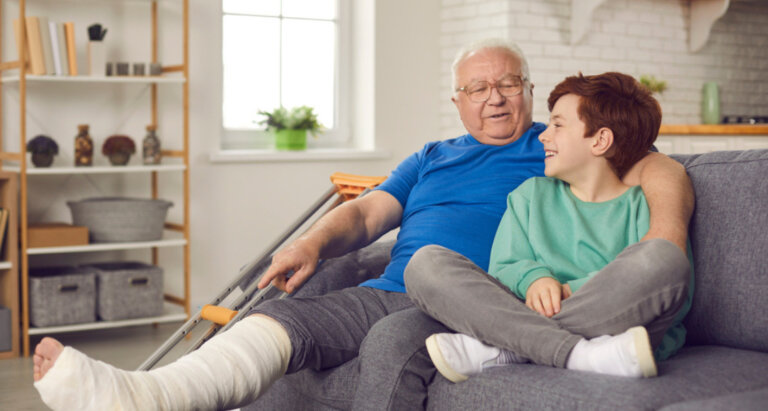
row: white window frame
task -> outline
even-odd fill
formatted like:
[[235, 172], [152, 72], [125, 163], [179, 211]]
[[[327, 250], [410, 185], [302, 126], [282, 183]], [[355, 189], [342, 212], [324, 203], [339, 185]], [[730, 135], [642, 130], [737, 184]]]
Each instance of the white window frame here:
[[[335, 83], [334, 92], [334, 128], [325, 130], [317, 139], [308, 137], [308, 150], [315, 148], [355, 148], [355, 142], [351, 134], [351, 109], [350, 105], [353, 73], [351, 53], [352, 35], [351, 13], [352, 0], [337, 0], [337, 11], [336, 26], [337, 32], [335, 49], [336, 57], [334, 79]], [[221, 129], [220, 150], [225, 151], [231, 150], [244, 151], [261, 151], [270, 150], [272, 146], [272, 135], [264, 130], [260, 130], [236, 128], [225, 128], [222, 115]], [[221, 105], [219, 109], [223, 111], [224, 97], [223, 77], [222, 76], [221, 99]], [[222, 24], [222, 33], [225, 13], [222, 5], [220, 20]], [[269, 16], [258, 16], [285, 19], [281, 14], [279, 17]], [[222, 35], [222, 45], [224, 40]]]

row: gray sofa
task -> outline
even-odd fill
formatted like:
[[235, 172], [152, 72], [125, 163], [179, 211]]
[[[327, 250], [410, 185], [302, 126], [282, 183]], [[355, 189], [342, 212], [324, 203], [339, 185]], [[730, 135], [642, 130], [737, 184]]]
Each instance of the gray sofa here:
[[[660, 409], [667, 411], [700, 410], [768, 410], [768, 150], [749, 150], [674, 157], [685, 166], [693, 182], [697, 198], [696, 208], [690, 228], [690, 238], [693, 249], [696, 283], [693, 306], [685, 321], [688, 332], [687, 344], [676, 356], [659, 364], [659, 377], [645, 380], [627, 379], [526, 364], [491, 369], [460, 384], [452, 384], [438, 374], [429, 387], [428, 408], [436, 410], [463, 409], [587, 409], [591, 410]], [[282, 378], [258, 401], [247, 409], [304, 410], [349, 408], [357, 381], [357, 359], [333, 369], [320, 372], [307, 370]], [[318, 274], [297, 294], [314, 295], [336, 288], [353, 285], [380, 272], [387, 261], [390, 244], [379, 244], [326, 263]]]

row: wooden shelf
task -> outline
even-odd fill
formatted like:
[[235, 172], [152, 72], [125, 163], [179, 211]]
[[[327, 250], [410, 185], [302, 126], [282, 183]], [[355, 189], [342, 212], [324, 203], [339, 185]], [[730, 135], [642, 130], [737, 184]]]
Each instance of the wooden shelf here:
[[768, 125], [738, 125], [734, 124], [726, 125], [727, 124], [717, 125], [689, 124], [687, 125], [662, 125], [659, 132], [660, 135], [768, 135]]
[[[41, 168], [27, 167], [26, 175], [68, 175], [91, 174], [106, 174], [133, 173], [179, 171], [183, 171], [187, 167], [183, 164], [170, 164], [164, 165], [151, 165], [107, 166], [75, 167], [47, 167]], [[20, 166], [16, 165], [2, 167], [7, 171], [20, 172]]]
[[59, 254], [70, 253], [93, 252], [119, 250], [141, 249], [158, 247], [173, 247], [186, 245], [187, 241], [181, 234], [173, 232], [166, 232], [163, 239], [154, 241], [113, 243], [94, 243], [86, 245], [74, 246], [28, 248], [27, 253], [31, 255]]
[[[66, 76], [44, 75], [26, 75], [26, 82], [47, 82], [70, 83], [128, 83], [157, 84], [170, 83], [181, 84], [186, 82], [186, 78], [180, 77], [146, 76]], [[2, 76], [2, 82], [10, 84], [17, 83], [21, 80], [19, 75]]]
[[58, 333], [66, 333], [92, 330], [116, 328], [143, 325], [185, 321], [187, 317], [183, 307], [166, 302], [164, 305], [163, 314], [155, 317], [138, 318], [115, 321], [100, 321], [89, 323], [44, 327], [29, 327], [28, 335], [46, 335]]
[[21, 304], [19, 300], [19, 273], [18, 224], [19, 213], [18, 204], [18, 178], [17, 174], [4, 171], [0, 171], [0, 207], [8, 209], [10, 213], [5, 238], [0, 247], [0, 252], [6, 260], [0, 262], [0, 304], [10, 309], [11, 313], [11, 330], [0, 330], [0, 333], [10, 332], [11, 338], [11, 350], [0, 352], [0, 358], [11, 358], [19, 355], [21, 350], [20, 343]]
[[[12, 262], [12, 268], [7, 272], [0, 271], [0, 303], [8, 302], [15, 307], [13, 323], [21, 326], [13, 329], [14, 349], [12, 355], [30, 356], [29, 335], [118, 327], [184, 320], [189, 316], [191, 300], [189, 176], [190, 155], [189, 98], [189, 0], [179, 0], [180, 12], [161, 19], [157, 0], [120, 0], [120, 2], [139, 2], [147, 13], [147, 24], [127, 25], [122, 36], [130, 36], [134, 29], [146, 28], [150, 37], [147, 61], [162, 61], [158, 36], [161, 20], [180, 18], [180, 41], [173, 53], [180, 52], [182, 61], [175, 65], [164, 65], [160, 76], [63, 76], [22, 74], [30, 61], [10, 61], [0, 65], [0, 85], [6, 85], [11, 93], [18, 93], [18, 119], [14, 122], [3, 109], [4, 120], [18, 126], [18, 146], [23, 150], [28, 140], [29, 102], [47, 98], [46, 91], [52, 88], [71, 95], [62, 104], [75, 105], [90, 93], [102, 93], [102, 87], [118, 84], [135, 84], [148, 89], [146, 105], [150, 123], [157, 126], [165, 118], [159, 114], [159, 94], [169, 89], [176, 97], [180, 88], [179, 102], [181, 123], [174, 122], [180, 133], [180, 142], [176, 143], [178, 150], [163, 150], [163, 157], [173, 159], [166, 164], [151, 166], [138, 165], [116, 167], [105, 164], [84, 168], [74, 167], [70, 160], [66, 166], [47, 168], [21, 167], [27, 153], [5, 151], [5, 144], [0, 149], [0, 157], [4, 163], [0, 172], [0, 205], [19, 204], [19, 209], [9, 225], [9, 234], [4, 255]], [[151, 249], [151, 264], [160, 265], [160, 247], [181, 247], [181, 271], [184, 293], [174, 301], [179, 307], [158, 317], [122, 321], [54, 327], [29, 328], [29, 260], [31, 256], [74, 253], [98, 252], [112, 250]], [[79, 175], [144, 173], [151, 184], [149, 196], [156, 199], [160, 194], [160, 177], [157, 172], [180, 172], [181, 178], [179, 195], [183, 221], [178, 224], [166, 224], [163, 238], [159, 241], [90, 244], [83, 246], [29, 248], [29, 186], [40, 182], [34, 175]], [[0, 20], [5, 32], [14, 33], [9, 27], [14, 19], [24, 22], [27, 16], [26, 0], [18, 0], [18, 14], [4, 15]], [[101, 5], [111, 3], [97, 0], [72, 0], [72, 10], [67, 10], [66, 14], [87, 12], [92, 3]], [[20, 42], [18, 50], [12, 46], [10, 52], [20, 56], [29, 56], [28, 42]], [[9, 170], [18, 172], [18, 186], [1, 183], [3, 175], [17, 176]], [[53, 110], [43, 114], [51, 116], [66, 116], [71, 114]], [[10, 190], [19, 195], [11, 201], [5, 192]], [[8, 141], [7, 136], [0, 134], [0, 141]], [[93, 83], [96, 88], [82, 86]], [[45, 120], [41, 115], [33, 120]], [[172, 87], [160, 87], [169, 83]], [[9, 249], [17, 254], [8, 254]]]

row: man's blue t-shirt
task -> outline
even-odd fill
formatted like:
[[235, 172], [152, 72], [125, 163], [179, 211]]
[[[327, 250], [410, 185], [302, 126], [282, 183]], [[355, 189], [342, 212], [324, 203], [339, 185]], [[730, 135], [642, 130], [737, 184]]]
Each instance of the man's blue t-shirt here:
[[361, 286], [405, 293], [403, 276], [404, 270], [412, 255], [423, 246], [436, 244], [461, 253], [487, 272], [492, 242], [500, 220], [505, 210], [507, 195], [528, 178], [544, 175], [544, 149], [537, 136], [547, 127], [541, 123], [533, 123], [532, 127], [517, 140], [504, 146], [483, 145], [469, 134], [453, 139], [425, 144], [423, 149], [406, 158], [377, 189], [393, 195], [403, 207], [403, 215], [396, 243], [391, 253], [391, 260], [384, 273], [378, 278], [363, 282]]

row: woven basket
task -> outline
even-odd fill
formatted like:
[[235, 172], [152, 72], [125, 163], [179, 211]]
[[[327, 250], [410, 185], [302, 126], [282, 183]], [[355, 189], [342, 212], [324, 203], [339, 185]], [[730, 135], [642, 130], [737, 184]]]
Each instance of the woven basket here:
[[160, 267], [140, 262], [127, 261], [125, 262], [97, 263], [87, 267], [95, 270], [97, 281], [97, 293], [96, 312], [102, 320], [111, 321], [135, 318], [161, 316], [163, 311], [163, 271]]
[[169, 201], [157, 199], [145, 199], [114, 197], [105, 197], [103, 198], [91, 198], [67, 202], [72, 214], [74, 225], [88, 227], [91, 242], [129, 242], [158, 240], [162, 238], [164, 225], [168, 210], [173, 205]]

